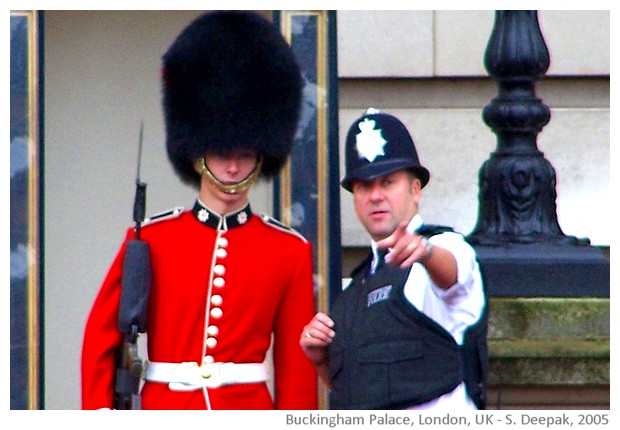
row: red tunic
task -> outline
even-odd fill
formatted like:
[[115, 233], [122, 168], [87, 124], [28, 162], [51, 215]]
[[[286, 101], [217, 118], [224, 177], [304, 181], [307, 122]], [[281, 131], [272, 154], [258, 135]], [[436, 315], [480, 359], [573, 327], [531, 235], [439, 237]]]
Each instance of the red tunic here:
[[[153, 270], [147, 329], [148, 360], [155, 362], [201, 362], [205, 357], [216, 362], [263, 363], [273, 338], [273, 382], [275, 401], [271, 396], [266, 383], [239, 384], [205, 390], [200, 389], [186, 392], [171, 391], [166, 383], [146, 382], [142, 391], [142, 409], [206, 409], [209, 401], [211, 409], [317, 409], [317, 374], [299, 346], [299, 336], [304, 326], [314, 315], [313, 269], [311, 244], [298, 235], [254, 214], [246, 206], [240, 217], [227, 216], [227, 225], [218, 228], [208, 224], [220, 217], [208, 211], [209, 221], [204, 220], [205, 211], [198, 217], [198, 204], [193, 211], [185, 211], [173, 218], [145, 224], [141, 231], [141, 239], [149, 243]], [[82, 355], [82, 409], [112, 408], [116, 352], [122, 338], [117, 326], [123, 260], [127, 241], [133, 238], [134, 230], [129, 228], [126, 238], [103, 283], [86, 324]]]

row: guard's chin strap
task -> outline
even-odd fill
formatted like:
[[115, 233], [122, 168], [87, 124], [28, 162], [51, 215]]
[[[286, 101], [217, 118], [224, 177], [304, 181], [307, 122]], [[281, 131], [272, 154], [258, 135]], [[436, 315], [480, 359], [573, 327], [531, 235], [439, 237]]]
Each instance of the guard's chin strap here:
[[197, 172], [208, 179], [212, 183], [221, 191], [228, 194], [234, 194], [245, 191], [258, 177], [260, 173], [263, 161], [262, 157], [259, 157], [253, 169], [247, 177], [236, 183], [225, 183], [219, 180], [210, 170], [205, 161], [204, 157], [200, 157], [195, 162], [194, 166]]

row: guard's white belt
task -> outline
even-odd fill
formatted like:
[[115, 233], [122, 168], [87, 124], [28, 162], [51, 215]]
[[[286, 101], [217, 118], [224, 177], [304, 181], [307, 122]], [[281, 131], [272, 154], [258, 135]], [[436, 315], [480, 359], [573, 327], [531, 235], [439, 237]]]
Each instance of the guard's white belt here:
[[170, 389], [177, 391], [189, 391], [204, 388], [215, 388], [227, 385], [266, 382], [268, 378], [267, 366], [263, 363], [235, 363], [227, 362], [207, 363], [200, 365], [195, 362], [169, 363], [164, 362], [147, 362], [144, 379], [148, 381], [168, 383]]

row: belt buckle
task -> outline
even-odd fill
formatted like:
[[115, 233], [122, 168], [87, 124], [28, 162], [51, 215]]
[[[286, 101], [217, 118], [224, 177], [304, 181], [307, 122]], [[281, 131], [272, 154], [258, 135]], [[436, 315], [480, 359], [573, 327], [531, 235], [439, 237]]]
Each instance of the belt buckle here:
[[222, 386], [221, 371], [221, 363], [205, 363], [197, 367], [200, 383], [199, 381], [199, 385], [210, 388], [216, 388]]

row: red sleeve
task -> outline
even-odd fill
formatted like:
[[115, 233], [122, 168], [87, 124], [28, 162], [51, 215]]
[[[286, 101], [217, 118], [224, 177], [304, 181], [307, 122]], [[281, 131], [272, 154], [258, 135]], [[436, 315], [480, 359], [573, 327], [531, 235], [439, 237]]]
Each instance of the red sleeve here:
[[124, 242], [113, 263], [102, 285], [89, 314], [84, 333], [81, 368], [82, 409], [113, 408], [115, 364], [115, 354], [122, 341], [122, 335], [118, 329], [118, 312], [120, 297], [123, 260], [127, 243]]
[[292, 263], [295, 268], [291, 281], [277, 317], [274, 338], [274, 359], [275, 395], [276, 409], [283, 410], [305, 410], [318, 408], [318, 383], [316, 370], [304, 354], [299, 344], [299, 337], [305, 324], [310, 321], [315, 312], [313, 284], [313, 268], [311, 244], [307, 242], [297, 261]]

